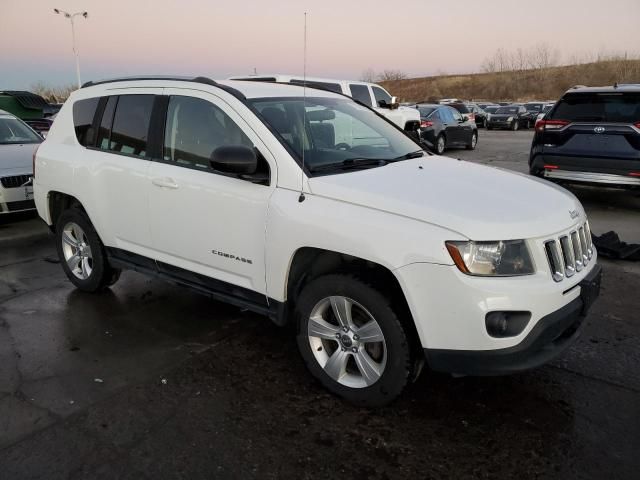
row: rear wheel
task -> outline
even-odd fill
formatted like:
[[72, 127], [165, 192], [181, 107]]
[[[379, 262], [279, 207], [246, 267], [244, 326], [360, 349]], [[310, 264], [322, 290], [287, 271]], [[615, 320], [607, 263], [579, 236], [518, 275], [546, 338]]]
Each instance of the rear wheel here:
[[435, 148], [436, 146], [436, 153], [441, 156], [444, 152], [446, 148], [446, 140], [444, 136], [445, 135], [440, 134], [437, 138]]
[[69, 279], [78, 289], [89, 292], [95, 292], [100, 291], [116, 282], [120, 275], [120, 270], [112, 268], [108, 263], [103, 245], [86, 214], [79, 208], [72, 208], [63, 212], [56, 223], [56, 241], [58, 253], [63, 269]]
[[298, 329], [297, 341], [300, 352], [310, 372], [330, 391], [357, 405], [372, 406], [381, 406], [390, 402], [402, 392], [410, 376], [410, 345], [404, 330], [389, 301], [382, 293], [353, 276], [334, 274], [315, 279], [304, 288], [297, 301], [296, 310]]
[[478, 136], [477, 132], [474, 132], [472, 135], [470, 140], [466, 146], [466, 149], [469, 150], [473, 150], [476, 148], [477, 144]]

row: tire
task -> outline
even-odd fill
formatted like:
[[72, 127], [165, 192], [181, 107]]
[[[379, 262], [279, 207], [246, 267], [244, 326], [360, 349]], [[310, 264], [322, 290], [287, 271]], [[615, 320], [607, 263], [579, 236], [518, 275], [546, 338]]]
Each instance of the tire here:
[[485, 118], [482, 125], [485, 129], [488, 129], [488, 123], [486, 118]]
[[107, 260], [104, 246], [83, 209], [75, 207], [64, 211], [60, 216], [56, 224], [56, 246], [62, 267], [70, 281], [80, 290], [87, 292], [99, 292], [112, 285], [119, 279], [121, 271], [110, 266]]
[[435, 147], [436, 154], [441, 155], [443, 154], [446, 148], [446, 140], [445, 135], [441, 134], [436, 138]]
[[466, 145], [466, 149], [469, 150], [475, 150], [475, 149], [477, 145], [478, 137], [478, 133], [476, 132], [475, 131], [472, 135], [470, 142]]
[[519, 128], [519, 123], [516, 119], [512, 124], [511, 126], [511, 130], [513, 131], [517, 131]]
[[[298, 327], [297, 341], [299, 350], [309, 371], [326, 389], [354, 404], [361, 406], [378, 407], [390, 403], [404, 390], [411, 373], [411, 347], [406, 334], [388, 299], [380, 292], [354, 276], [341, 274], [332, 274], [317, 278], [304, 287], [296, 303], [296, 319]], [[378, 341], [363, 342], [361, 337], [365, 331], [370, 338], [383, 339]], [[345, 320], [338, 312], [350, 312], [351, 316]]]

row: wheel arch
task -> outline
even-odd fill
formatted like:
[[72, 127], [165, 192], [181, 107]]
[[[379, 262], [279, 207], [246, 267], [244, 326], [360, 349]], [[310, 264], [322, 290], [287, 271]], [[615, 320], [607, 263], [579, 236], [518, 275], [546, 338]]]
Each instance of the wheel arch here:
[[399, 281], [393, 271], [378, 263], [356, 256], [314, 247], [300, 247], [292, 256], [286, 280], [286, 296], [285, 300], [286, 318], [286, 323], [292, 321], [296, 298], [308, 283], [315, 279], [328, 274], [347, 274], [354, 275], [370, 285], [388, 297], [402, 324], [411, 343], [412, 351], [421, 352], [421, 347], [418, 332], [405, 295]]
[[47, 197], [47, 201], [48, 217], [50, 221], [49, 228], [53, 231], [55, 230], [57, 222], [62, 212], [70, 208], [79, 208], [86, 212], [82, 204], [75, 196], [58, 191], [53, 190], [48, 192]]

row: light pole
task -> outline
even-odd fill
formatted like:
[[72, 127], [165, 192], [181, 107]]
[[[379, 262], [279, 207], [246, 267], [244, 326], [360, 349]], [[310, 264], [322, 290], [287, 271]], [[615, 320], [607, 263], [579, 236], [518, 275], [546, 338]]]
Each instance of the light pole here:
[[74, 18], [77, 16], [81, 16], [86, 19], [88, 18], [88, 12], [84, 11], [71, 14], [67, 12], [55, 8], [54, 11], [55, 14], [62, 14], [66, 18], [70, 20], [72, 32], [72, 41], [73, 51], [75, 56], [76, 66], [76, 72], [77, 76], [78, 88], [81, 88], [81, 81], [79, 59], [78, 51], [77, 51], [75, 39], [75, 33]]

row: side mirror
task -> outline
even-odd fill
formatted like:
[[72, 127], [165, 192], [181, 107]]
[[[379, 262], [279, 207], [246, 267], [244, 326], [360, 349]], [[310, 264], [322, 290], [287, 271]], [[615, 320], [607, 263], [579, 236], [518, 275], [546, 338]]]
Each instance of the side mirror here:
[[253, 148], [242, 145], [229, 145], [219, 147], [214, 150], [210, 158], [210, 166], [215, 170], [226, 173], [241, 175], [250, 175], [256, 172], [258, 163], [256, 153]]
[[390, 102], [383, 100], [378, 101], [378, 106], [381, 108], [396, 109], [400, 106], [399, 105], [397, 98], [398, 97], [392, 96]]
[[460, 123], [463, 123], [469, 121], [469, 116], [467, 115], [462, 115], [462, 119], [461, 119]]

